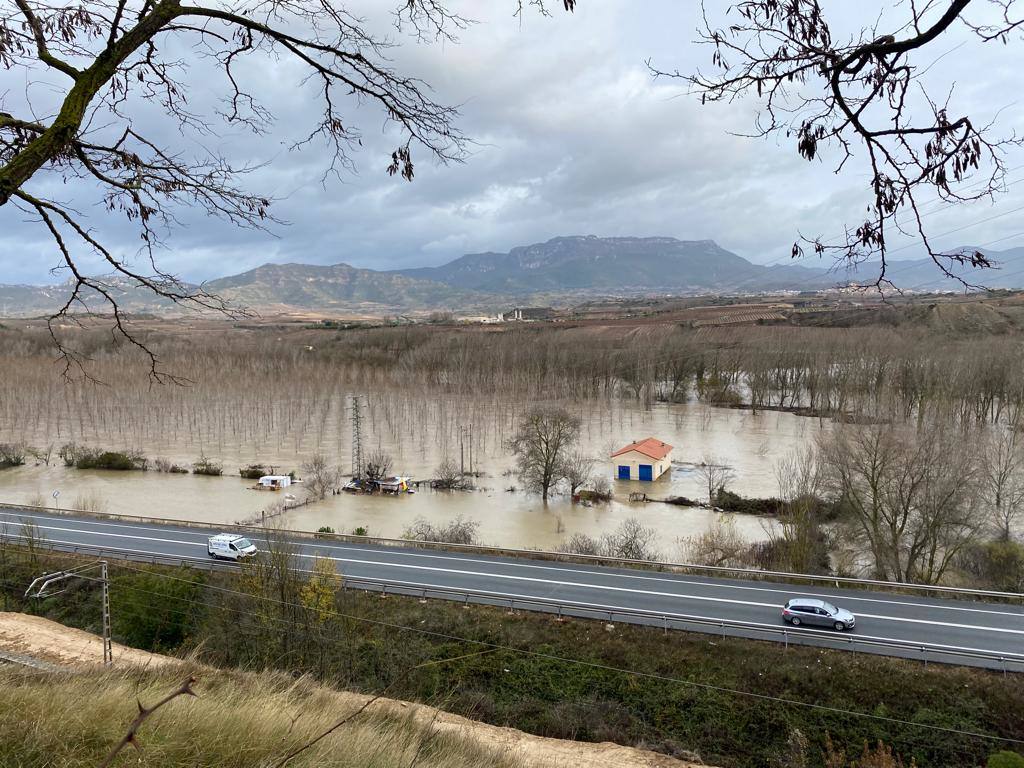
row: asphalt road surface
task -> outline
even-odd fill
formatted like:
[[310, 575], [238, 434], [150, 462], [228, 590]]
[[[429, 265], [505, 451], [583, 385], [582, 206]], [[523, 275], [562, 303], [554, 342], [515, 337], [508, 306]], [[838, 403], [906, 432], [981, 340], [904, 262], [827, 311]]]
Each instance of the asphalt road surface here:
[[[305, 538], [295, 540], [301, 568], [310, 568], [314, 557], [330, 557], [349, 584], [360, 586], [355, 580], [380, 580], [388, 583], [388, 591], [514, 606], [516, 610], [556, 611], [561, 602], [564, 614], [685, 629], [725, 635], [782, 640], [781, 606], [793, 595], [815, 595], [855, 613], [858, 627], [852, 632], [789, 627], [784, 641], [911, 658], [975, 665], [1024, 672], [1024, 604], [929, 598], [901, 594], [686, 575], [509, 557], [497, 557], [432, 550], [317, 541]], [[208, 568], [207, 540], [215, 531], [205, 528], [96, 519], [0, 507], [0, 533], [15, 542], [23, 536], [23, 524], [30, 520], [47, 546], [146, 561], [157, 556]], [[651, 616], [629, 616], [615, 611], [651, 611]], [[972, 654], [991, 654], [993, 658], [975, 658]], [[689, 621], [681, 617], [701, 618], [705, 622]], [[261, 547], [259, 535], [249, 537]]]

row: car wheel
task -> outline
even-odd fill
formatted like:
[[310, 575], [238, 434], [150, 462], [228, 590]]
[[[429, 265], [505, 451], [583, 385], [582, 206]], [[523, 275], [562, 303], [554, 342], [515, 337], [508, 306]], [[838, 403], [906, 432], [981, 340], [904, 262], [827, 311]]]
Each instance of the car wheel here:
[[845, 625], [841, 622], [836, 622], [834, 623], [834, 627], [836, 631], [842, 631], [845, 629]]
[[801, 622], [801, 620], [797, 617], [793, 617], [790, 621], [793, 626], [800, 626]]

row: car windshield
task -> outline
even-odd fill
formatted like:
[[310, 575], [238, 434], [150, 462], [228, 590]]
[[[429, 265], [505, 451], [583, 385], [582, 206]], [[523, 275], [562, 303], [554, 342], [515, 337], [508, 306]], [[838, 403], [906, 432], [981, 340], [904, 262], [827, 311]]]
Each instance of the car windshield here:
[[830, 614], [835, 614], [839, 611], [835, 606], [825, 601], [823, 604], [824, 609]]
[[247, 538], [240, 538], [234, 542], [235, 546], [239, 549], [245, 549], [253, 545]]

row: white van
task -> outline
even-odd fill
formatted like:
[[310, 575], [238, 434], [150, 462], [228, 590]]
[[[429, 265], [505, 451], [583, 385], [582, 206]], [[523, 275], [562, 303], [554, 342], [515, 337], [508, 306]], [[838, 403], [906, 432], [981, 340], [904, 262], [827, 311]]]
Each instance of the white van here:
[[218, 534], [208, 539], [208, 553], [211, 558], [237, 560], [255, 555], [258, 551], [256, 546], [247, 538], [232, 534]]

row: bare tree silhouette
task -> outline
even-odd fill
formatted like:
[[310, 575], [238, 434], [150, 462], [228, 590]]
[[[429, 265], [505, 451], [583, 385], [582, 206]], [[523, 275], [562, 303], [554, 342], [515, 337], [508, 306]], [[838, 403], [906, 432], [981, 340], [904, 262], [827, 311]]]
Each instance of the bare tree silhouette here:
[[[974, 31], [979, 41], [1007, 40], [1024, 22], [1013, 18], [1017, 0], [993, 0], [1002, 12], [997, 23], [975, 23], [967, 16], [971, 0], [933, 0], [926, 2], [891, 2], [894, 14], [902, 14], [902, 23], [882, 29], [882, 18], [849, 39], [837, 39], [818, 0], [744, 0], [726, 10], [729, 26], [717, 27], [705, 15], [698, 41], [712, 48], [712, 73], [652, 70], [655, 76], [682, 79], [703, 102], [728, 102], [751, 94], [762, 103], [753, 136], [782, 135], [807, 161], [819, 157], [829, 144], [839, 150], [835, 172], [864, 161], [869, 172], [871, 201], [865, 218], [835, 243], [801, 236], [792, 248], [793, 258], [802, 256], [806, 245], [819, 255], [831, 254], [840, 265], [876, 260], [881, 264], [872, 286], [895, 288], [887, 273], [890, 237], [899, 232], [918, 238], [939, 271], [967, 287], [976, 287], [969, 268], [991, 268], [991, 261], [978, 249], [943, 253], [934, 246], [922, 221], [923, 192], [934, 192], [941, 201], [958, 204], [993, 197], [1004, 188], [1006, 150], [1021, 143], [1017, 136], [995, 137], [992, 124], [982, 125], [951, 107], [952, 88], [940, 97], [931, 96], [922, 78], [927, 69], [916, 56], [959, 25]], [[886, 15], [884, 24], [892, 24], [893, 14]]]
[[[244, 312], [203, 289], [189, 286], [157, 266], [155, 255], [183, 208], [197, 209], [241, 227], [261, 228], [273, 221], [270, 196], [249, 191], [242, 180], [260, 165], [239, 166], [212, 150], [193, 150], [219, 126], [264, 134], [275, 117], [264, 103], [266, 95], [246, 84], [255, 68], [275, 58], [292, 59], [305, 70], [299, 84], [318, 84], [321, 111], [290, 148], [297, 151], [315, 142], [327, 145], [325, 176], [352, 169], [351, 153], [361, 146], [361, 132], [345, 109], [357, 103], [376, 107], [402, 137], [390, 155], [387, 173], [413, 180], [415, 147], [443, 164], [463, 160], [466, 140], [456, 127], [457, 108], [434, 101], [424, 81], [394, 69], [387, 56], [393, 43], [372, 34], [367, 21], [352, 14], [344, 1], [320, 0], [97, 0], [88, 3], [54, 0], [0, 0], [0, 66], [28, 82], [24, 101], [0, 94], [0, 208], [16, 209], [39, 223], [54, 239], [61, 269], [70, 274], [71, 293], [50, 320], [49, 331], [64, 364], [64, 375], [85, 374], [86, 355], [61, 339], [60, 322], [76, 323], [99, 307], [113, 315], [112, 336], [142, 350], [148, 357], [152, 380], [170, 380], [144, 336], [131, 329], [119, 299], [126, 286], [183, 306], [233, 314]], [[47, 193], [47, 180], [83, 179], [97, 186], [106, 211], [123, 215], [140, 229], [143, 267], [102, 242], [79, 210]], [[392, 18], [401, 33], [450, 41], [470, 23], [441, 0], [396, 0]], [[154, 110], [181, 132], [176, 147], [167, 147], [141, 127]], [[221, 106], [203, 115], [189, 99], [190, 89], [220, 89]], [[90, 276], [83, 267], [85, 255], [98, 259], [115, 279]], [[196, 63], [214, 67], [221, 77], [217, 83]], [[188, 45], [190, 56], [182, 61], [174, 51]], [[49, 115], [49, 99], [56, 90], [58, 104]], [[529, 3], [545, 14], [545, 6], [535, 1]], [[568, 11], [575, 0], [563, 0]]]

